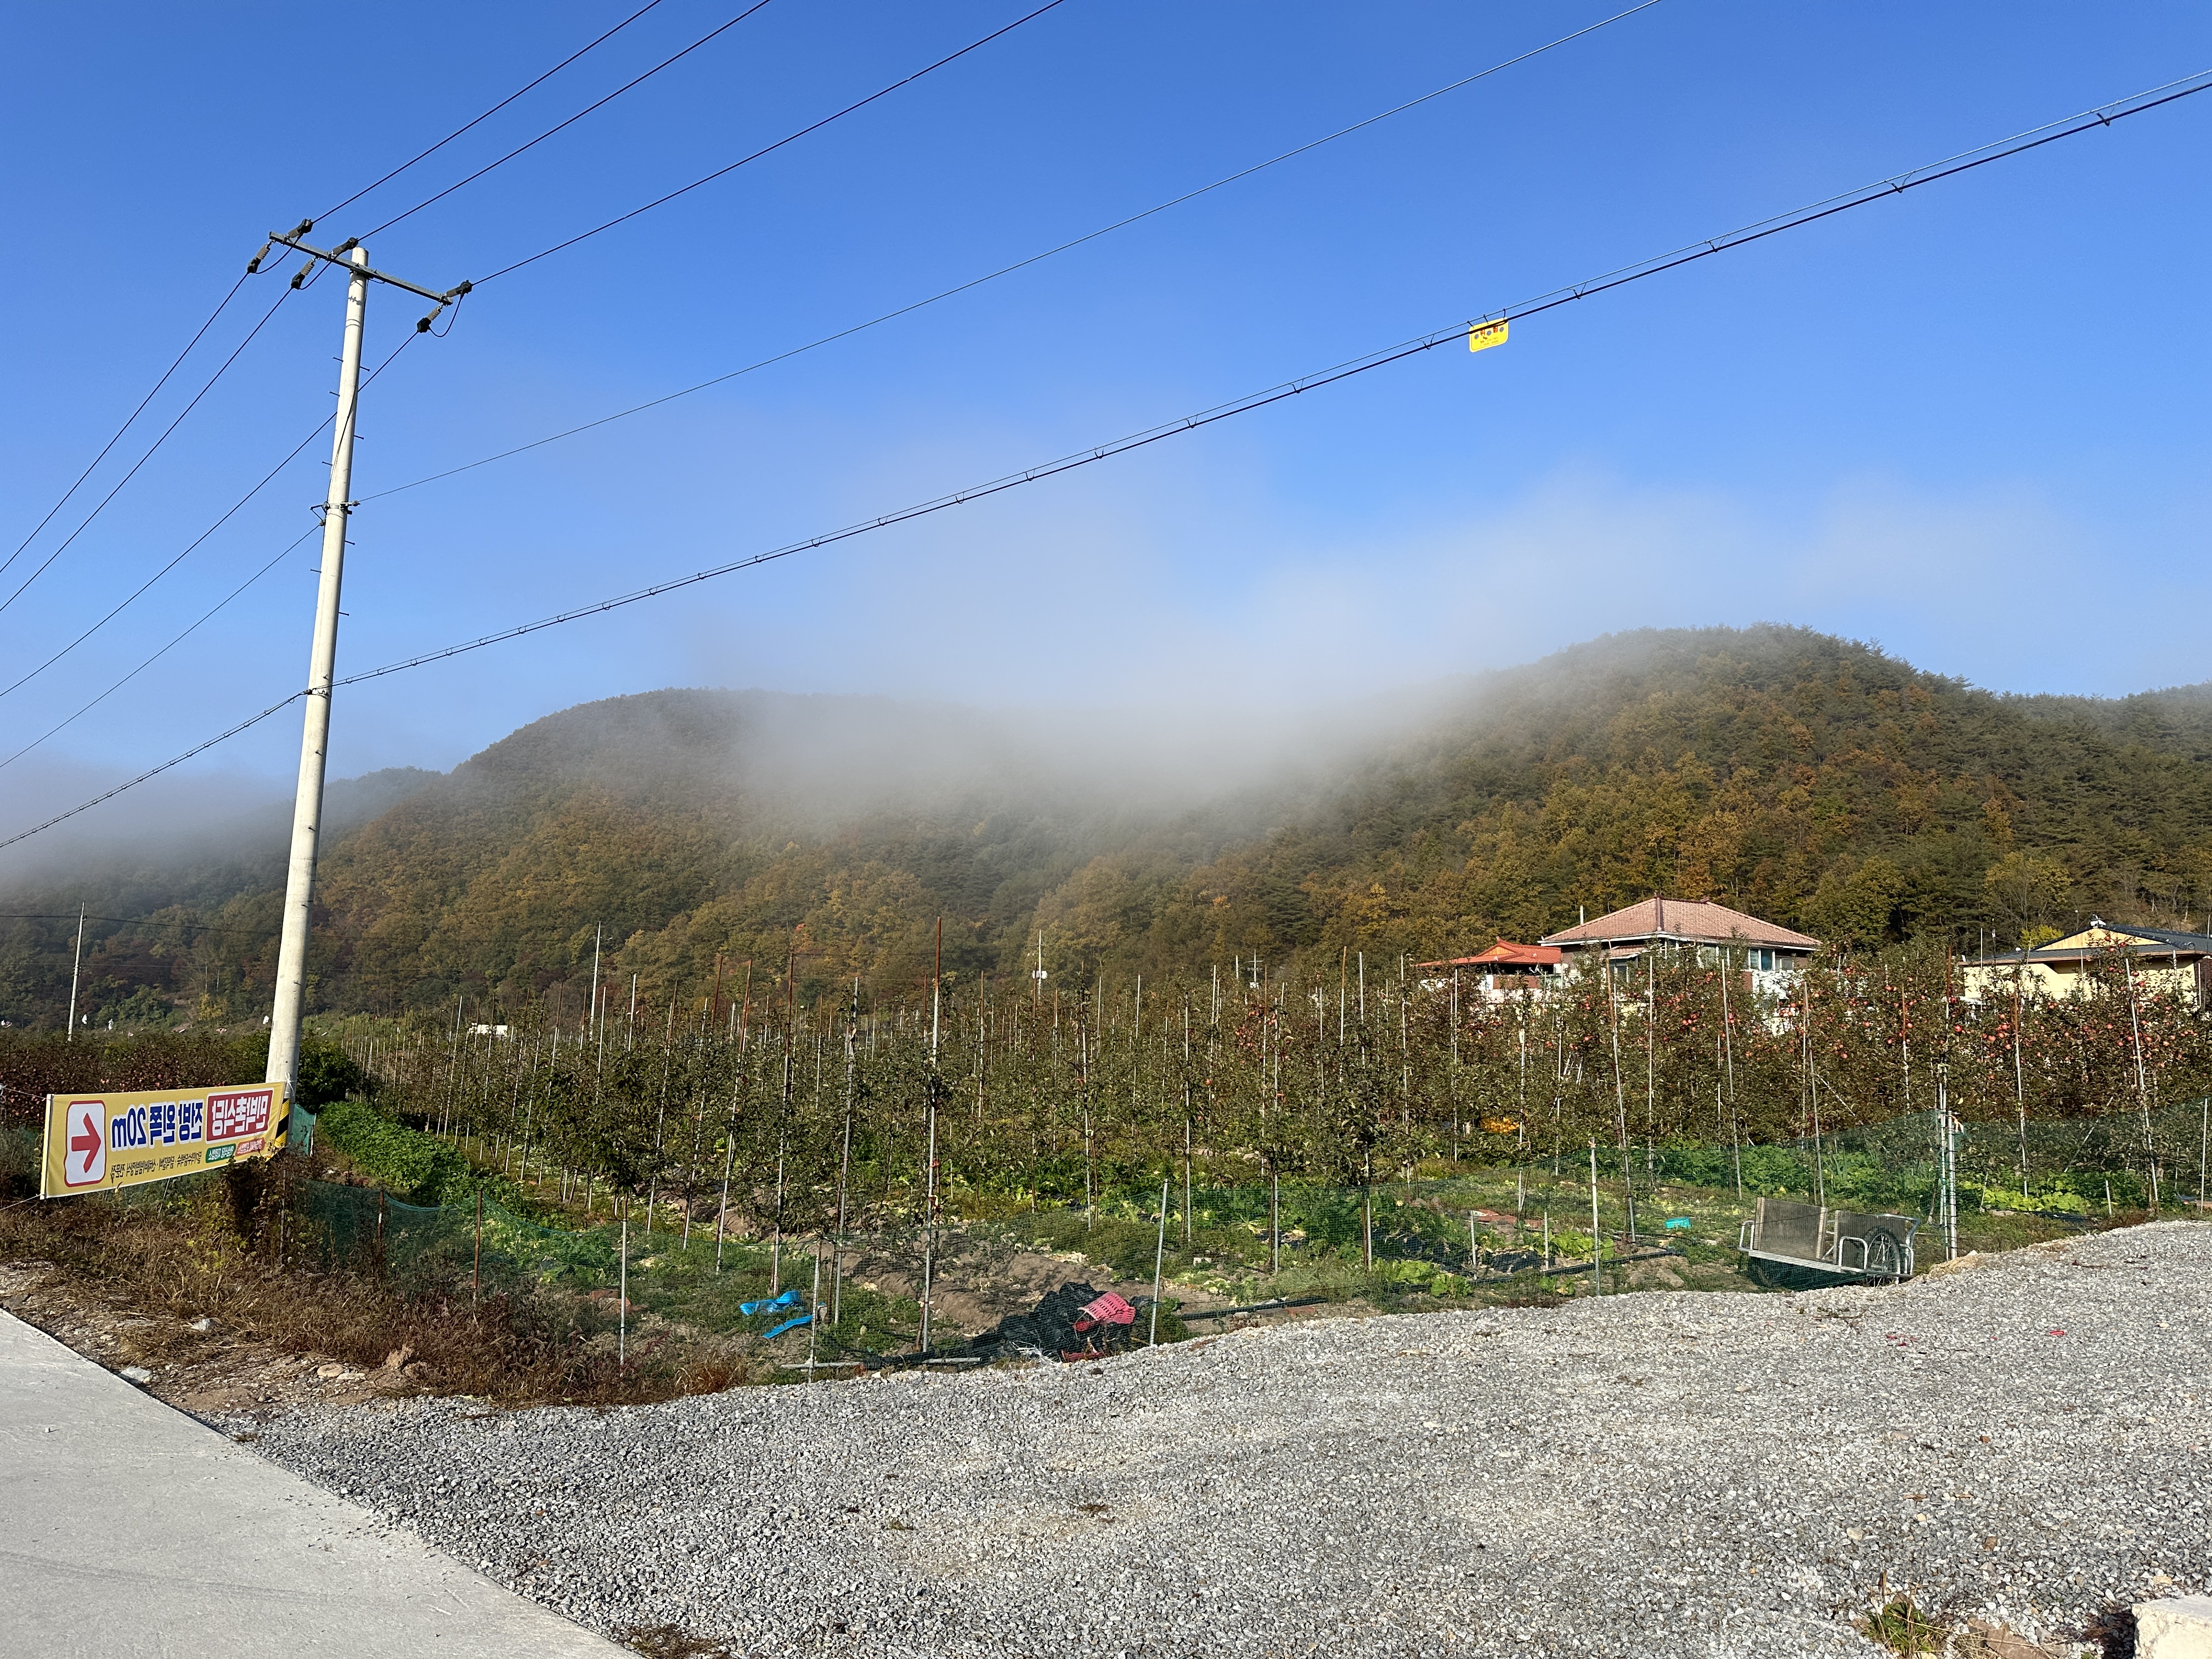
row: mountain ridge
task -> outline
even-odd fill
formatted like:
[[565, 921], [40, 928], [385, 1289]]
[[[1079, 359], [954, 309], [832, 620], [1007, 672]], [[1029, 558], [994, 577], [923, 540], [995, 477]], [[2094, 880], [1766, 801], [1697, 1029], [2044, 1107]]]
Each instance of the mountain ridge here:
[[[1994, 694], [1812, 629], [1773, 625], [1624, 633], [1431, 690], [1393, 726], [1351, 714], [1263, 718], [1192, 708], [1153, 715], [994, 714], [895, 700], [692, 689], [631, 694], [533, 720], [442, 775], [399, 770], [352, 787], [383, 804], [326, 843], [312, 970], [317, 1006], [384, 1010], [550, 1000], [567, 1015], [584, 1006], [595, 936], [605, 974], [657, 1002], [709, 994], [716, 958], [778, 975], [794, 946], [810, 992], [856, 977], [898, 995], [930, 972], [935, 917], [945, 916], [945, 963], [957, 978], [1025, 973], [1041, 930], [1054, 984], [1107, 975], [1169, 975], [1258, 957], [1283, 971], [1333, 964], [1344, 951], [1431, 956], [1540, 932], [1657, 890], [1723, 902], [1862, 948], [1921, 937], [1963, 945], [2106, 915], [2184, 921], [2212, 897], [2212, 686], [2176, 687], [2113, 699]], [[215, 1020], [257, 1016], [271, 964], [253, 931], [272, 933], [277, 895], [248, 860], [228, 893], [182, 881], [165, 946], [109, 933], [94, 951], [97, 1009]], [[0, 921], [0, 1018], [54, 1018], [52, 925]], [[142, 871], [131, 890], [157, 900], [161, 881]]]

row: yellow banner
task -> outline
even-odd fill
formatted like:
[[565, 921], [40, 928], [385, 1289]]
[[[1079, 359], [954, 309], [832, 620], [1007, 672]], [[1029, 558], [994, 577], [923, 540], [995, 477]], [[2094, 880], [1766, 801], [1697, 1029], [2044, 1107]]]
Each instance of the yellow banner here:
[[281, 1085], [264, 1083], [206, 1088], [103, 1094], [64, 1094], [47, 1097], [40, 1197], [50, 1198], [127, 1187], [192, 1174], [235, 1160], [269, 1156], [284, 1144], [289, 1103]]
[[1509, 324], [1507, 319], [1470, 325], [1469, 351], [1479, 351], [1505, 343], [1508, 337]]

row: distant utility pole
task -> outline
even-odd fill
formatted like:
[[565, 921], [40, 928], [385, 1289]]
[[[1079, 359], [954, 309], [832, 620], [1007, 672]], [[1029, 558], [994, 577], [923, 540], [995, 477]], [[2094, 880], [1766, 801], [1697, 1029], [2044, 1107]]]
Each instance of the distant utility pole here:
[[81, 905], [79, 926], [77, 929], [65, 1041], [73, 1042], [74, 1034], [77, 1023], [76, 1011], [81, 969], [86, 906]]
[[325, 252], [301, 240], [313, 228], [309, 220], [288, 233], [274, 233], [247, 267], [252, 275], [273, 247], [281, 245], [309, 256], [291, 283], [299, 289], [319, 260], [346, 269], [349, 276], [328, 495], [325, 507], [318, 600], [313, 635], [303, 732], [265, 1080], [296, 1091], [311, 903], [319, 850], [344, 549], [351, 502], [349, 493], [365, 310], [370, 281], [379, 281], [434, 301], [438, 308], [417, 323], [417, 332], [428, 332], [437, 313], [471, 289], [467, 282], [441, 295], [371, 269], [357, 238]]
[[942, 915], [936, 921], [936, 937], [931, 985], [932, 1011], [930, 1065], [926, 1084], [927, 1135], [926, 1139], [922, 1277], [917, 1349], [925, 1360], [931, 1351], [934, 1227], [938, 1183], [937, 1121], [942, 1080], [939, 1067], [941, 1002]]

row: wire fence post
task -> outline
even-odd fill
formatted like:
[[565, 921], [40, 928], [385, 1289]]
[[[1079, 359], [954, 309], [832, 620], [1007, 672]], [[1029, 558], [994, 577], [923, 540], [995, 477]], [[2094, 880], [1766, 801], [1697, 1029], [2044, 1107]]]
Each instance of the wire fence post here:
[[1164, 1177], [1161, 1193], [1156, 1244], [1156, 1264], [1151, 1313], [1149, 1346], [1157, 1346], [1159, 1302], [1164, 1286], [1164, 1236], [1169, 1200], [1169, 1180]]
[[1190, 1246], [1194, 1238], [1192, 1206], [1193, 1180], [1193, 1127], [1191, 1118], [1186, 1116], [1185, 1133], [1182, 1230], [1183, 1243], [1187, 1248]]
[[724, 1244], [726, 1237], [729, 1188], [734, 1165], [738, 1102], [742, 1085], [743, 1052], [739, 1055], [739, 1079], [733, 1082], [731, 1110], [726, 1126], [726, 1164], [719, 1197], [715, 1243], [715, 1273], [722, 1272]]
[[1279, 1202], [1279, 1172], [1271, 1174], [1270, 1213], [1271, 1255], [1271, 1274], [1279, 1274], [1281, 1268], [1281, 1238]]
[[821, 1297], [822, 1260], [818, 1240], [814, 1254], [812, 1296], [810, 1304], [808, 1360], [808, 1376], [811, 1378], [816, 1363], [817, 1340], [823, 1305]]
[[1371, 1162], [1363, 1170], [1362, 1213], [1363, 1260], [1364, 1270], [1370, 1274], [1374, 1271], [1372, 1203], [1373, 1194]]
[[1593, 1258], [1591, 1266], [1594, 1294], [1602, 1295], [1603, 1291], [1601, 1271], [1601, 1236], [1599, 1231], [1598, 1181], [1595, 1139], [1589, 1141], [1589, 1170]]

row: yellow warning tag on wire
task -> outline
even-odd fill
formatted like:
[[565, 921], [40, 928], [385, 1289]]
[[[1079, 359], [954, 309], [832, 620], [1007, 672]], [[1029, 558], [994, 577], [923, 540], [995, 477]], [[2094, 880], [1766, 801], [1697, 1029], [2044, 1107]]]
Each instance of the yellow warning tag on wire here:
[[1497, 321], [1472, 325], [1469, 336], [1469, 351], [1479, 351], [1505, 343], [1507, 340], [1509, 325], [1507, 319], [1501, 319]]

